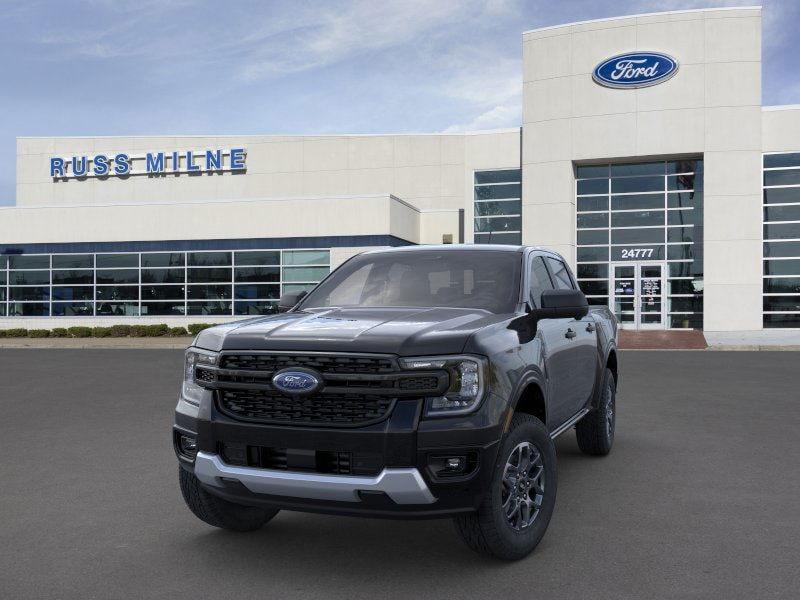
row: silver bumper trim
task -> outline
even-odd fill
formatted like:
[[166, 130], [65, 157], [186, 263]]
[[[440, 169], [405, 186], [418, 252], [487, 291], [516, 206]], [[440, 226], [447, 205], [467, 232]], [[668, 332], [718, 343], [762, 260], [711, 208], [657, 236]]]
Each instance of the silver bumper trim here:
[[240, 481], [250, 492], [291, 497], [350, 502], [360, 502], [358, 491], [385, 492], [396, 504], [432, 504], [437, 500], [430, 491], [417, 468], [386, 468], [376, 476], [372, 477], [341, 475], [329, 475], [234, 466], [224, 463], [218, 455], [202, 452], [197, 453], [195, 461], [195, 475], [203, 483], [210, 486], [222, 487], [222, 479]]

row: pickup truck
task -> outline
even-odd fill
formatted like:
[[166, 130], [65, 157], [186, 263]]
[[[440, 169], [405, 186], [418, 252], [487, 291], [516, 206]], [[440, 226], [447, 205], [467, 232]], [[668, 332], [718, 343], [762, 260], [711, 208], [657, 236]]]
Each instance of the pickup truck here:
[[538, 247], [452, 245], [407, 247], [364, 252], [343, 263], [309, 293], [282, 296], [280, 313], [202, 330], [186, 353], [184, 379], [175, 413], [173, 441], [179, 464], [180, 490], [191, 512], [210, 525], [234, 531], [257, 531], [281, 509], [351, 515], [405, 518], [454, 517], [456, 530], [471, 549], [502, 559], [520, 559], [532, 551], [543, 537], [554, 509], [557, 483], [555, 437], [575, 427], [579, 448], [588, 455], [607, 455], [614, 441], [616, 388], [618, 384], [617, 323], [607, 307], [590, 307], [562, 256]]

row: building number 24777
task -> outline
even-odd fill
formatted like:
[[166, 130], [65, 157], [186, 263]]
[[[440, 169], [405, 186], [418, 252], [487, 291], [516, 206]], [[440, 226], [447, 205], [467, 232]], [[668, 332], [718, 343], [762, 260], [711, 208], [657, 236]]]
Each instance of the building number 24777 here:
[[621, 249], [621, 258], [626, 259], [652, 258], [654, 252], [654, 248], [632, 248], [628, 249]]

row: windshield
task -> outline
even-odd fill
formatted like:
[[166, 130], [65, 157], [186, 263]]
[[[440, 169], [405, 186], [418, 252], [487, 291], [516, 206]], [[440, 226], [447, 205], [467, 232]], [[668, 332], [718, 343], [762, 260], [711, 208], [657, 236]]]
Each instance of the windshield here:
[[302, 301], [301, 309], [329, 307], [361, 306], [398, 307], [451, 307], [483, 309], [495, 313], [509, 313], [514, 311], [519, 299], [519, 279], [522, 257], [521, 253], [509, 251], [458, 251], [454, 250], [436, 251], [417, 250], [413, 251], [362, 255], [354, 258], [335, 271]]

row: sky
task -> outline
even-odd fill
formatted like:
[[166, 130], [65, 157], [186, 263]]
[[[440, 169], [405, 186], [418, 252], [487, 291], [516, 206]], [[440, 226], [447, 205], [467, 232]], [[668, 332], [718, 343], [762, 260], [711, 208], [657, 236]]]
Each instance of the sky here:
[[[0, 205], [14, 204], [17, 136], [185, 135], [445, 132], [516, 127], [521, 124], [522, 31], [581, 20], [669, 10], [758, 4], [753, 0], [368, 0], [347, 2], [259, 0], [191, 2], [187, 0], [86, 0], [0, 0], [0, 147]], [[800, 73], [795, 60], [800, 54], [800, 0], [764, 0], [763, 104], [800, 104]]]

